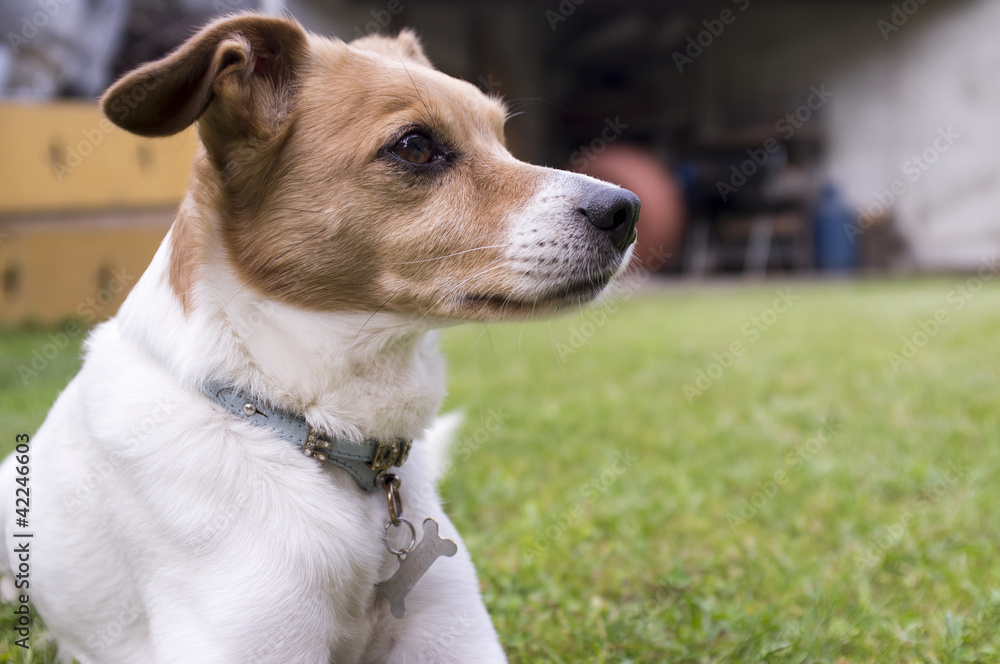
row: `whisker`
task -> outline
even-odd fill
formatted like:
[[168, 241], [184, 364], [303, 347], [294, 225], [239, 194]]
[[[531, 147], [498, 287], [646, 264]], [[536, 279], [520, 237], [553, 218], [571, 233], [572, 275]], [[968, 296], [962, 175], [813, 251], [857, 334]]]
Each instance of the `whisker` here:
[[[580, 310], [581, 321], [586, 323], [585, 316], [582, 304], [584, 303], [581, 300], [578, 304], [579, 312]], [[589, 335], [587, 335], [586, 340], [592, 356], [594, 355], [594, 352]], [[582, 322], [580, 326], [582, 327]], [[593, 280], [590, 281], [593, 283]]]
[[[473, 363], [475, 368], [478, 401], [480, 409], [481, 426], [485, 427], [485, 418], [483, 406], [481, 383], [478, 366], [478, 353], [474, 359]], [[473, 348], [475, 348], [474, 344]]]
[[317, 210], [311, 210], [287, 207], [274, 207], [259, 210], [262, 212], [277, 211], [289, 211], [309, 213], [318, 214], [329, 214], [329, 211]]
[[482, 337], [489, 329], [492, 324], [492, 322], [486, 324], [483, 330], [477, 338], [467, 354], [464, 359], [468, 359], [469, 355], [475, 350], [479, 342]]
[[423, 263], [436, 261], [445, 259], [480, 250], [506, 247], [506, 245], [489, 245], [474, 248], [436, 257], [427, 259], [412, 261], [389, 263], [389, 265], [402, 265]]
[[506, 100], [508, 105], [512, 106], [520, 104], [527, 105], [543, 99], [542, 97], [519, 97]]
[[558, 365], [565, 378], [569, 378], [562, 361], [556, 349], [551, 321], [549, 321], [548, 324], [550, 336], [550, 345], [556, 357]]
[[387, 299], [372, 313], [361, 327], [358, 332], [352, 340], [351, 345], [353, 345], [357, 340], [363, 330], [367, 325], [375, 316], [378, 312], [384, 308], [389, 301], [399, 292], [399, 288], [391, 293]]
[[419, 323], [441, 302], [468, 281], [487, 273], [505, 267], [505, 261], [498, 261], [498, 263], [492, 267], [483, 270], [468, 277], [449, 289], [428, 308], [427, 311], [413, 324], [415, 325]]
[[537, 102], [543, 103], [553, 106], [561, 111], [566, 112], [568, 109], [552, 101], [542, 97], [526, 97], [524, 98], [520, 98], [508, 100], [509, 107], [513, 110], [516, 106], [521, 105], [520, 108], [525, 108]]
[[409, 71], [403, 59], [399, 54], [394, 52], [397, 58], [400, 62], [412, 85], [422, 106], [423, 106], [429, 117], [433, 117], [434, 115], [430, 110], [424, 101], [422, 96], [421, 96], [416, 84]]

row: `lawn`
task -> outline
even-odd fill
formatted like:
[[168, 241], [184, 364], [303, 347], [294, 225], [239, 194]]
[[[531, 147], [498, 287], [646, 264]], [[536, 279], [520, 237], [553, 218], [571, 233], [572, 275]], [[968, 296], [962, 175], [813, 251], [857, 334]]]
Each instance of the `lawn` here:
[[[957, 276], [917, 281], [804, 283], [625, 290], [604, 305], [551, 322], [449, 329], [444, 343], [450, 362], [450, 394], [445, 408], [464, 410], [467, 419], [441, 489], [477, 564], [486, 600], [511, 662], [610, 662], [927, 663], [1000, 661], [1000, 479], [997, 408], [1000, 403], [1000, 287]], [[15, 431], [33, 431], [77, 362], [76, 337], [25, 384], [18, 369], [51, 340], [48, 332], [7, 332], [0, 334], [0, 449], [12, 448]], [[0, 614], [0, 663], [10, 645], [11, 606]], [[51, 662], [37, 638], [30, 658], [16, 652], [9, 662]], [[459, 624], [442, 638], [462, 638]]]

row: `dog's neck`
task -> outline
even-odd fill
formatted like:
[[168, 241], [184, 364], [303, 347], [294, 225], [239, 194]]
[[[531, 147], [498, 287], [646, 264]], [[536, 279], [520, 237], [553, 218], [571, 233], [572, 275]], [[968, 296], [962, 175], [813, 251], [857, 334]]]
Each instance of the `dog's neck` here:
[[176, 249], [174, 224], [149, 267], [123, 305], [117, 318], [123, 337], [147, 350], [183, 382], [195, 387], [209, 380], [227, 383], [292, 412], [302, 413], [311, 424], [332, 435], [358, 441], [367, 438], [418, 437], [435, 416], [444, 393], [444, 373], [436, 332], [395, 314], [307, 312], [257, 294], [238, 279], [224, 250], [215, 242], [208, 242], [207, 255], [190, 286], [187, 308], [171, 284], [168, 272], [172, 254]]

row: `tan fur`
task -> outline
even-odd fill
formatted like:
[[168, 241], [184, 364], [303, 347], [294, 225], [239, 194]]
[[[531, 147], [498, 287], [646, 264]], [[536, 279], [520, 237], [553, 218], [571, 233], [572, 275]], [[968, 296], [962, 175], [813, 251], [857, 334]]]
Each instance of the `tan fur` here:
[[[426, 435], [445, 393], [443, 358], [433, 329], [455, 319], [493, 320], [546, 313], [594, 299], [629, 260], [640, 203], [633, 193], [592, 178], [515, 161], [503, 144], [504, 106], [471, 86], [432, 69], [413, 33], [347, 44], [310, 35], [291, 19], [241, 14], [214, 22], [170, 55], [118, 80], [102, 100], [109, 117], [127, 130], [149, 136], [171, 134], [196, 121], [201, 144], [175, 225], [115, 318], [90, 335], [84, 368], [63, 393], [40, 432], [42, 460], [32, 481], [47, 482], [32, 517], [47, 545], [38, 604], [66, 659], [112, 663], [193, 661], [209, 663], [382, 662], [502, 663], [506, 659], [481, 597], [471, 557], [440, 504], [427, 452], [441, 433]], [[221, 384], [303, 419], [310, 430], [350, 442], [414, 440], [410, 462], [393, 470], [415, 525], [434, 518], [459, 552], [429, 568], [406, 597], [406, 617], [398, 621], [376, 588], [403, 567], [384, 547], [390, 520], [384, 494], [366, 480], [361, 488], [342, 470], [301, 454], [305, 436], [255, 422], [273, 416], [242, 401], [231, 415], [212, 402]], [[136, 613], [114, 638], [94, 645], [92, 636], [125, 604]], [[96, 467], [105, 483], [82, 500], [72, 499]], [[0, 465], [0, 486], [13, 486], [13, 458]], [[440, 639], [459, 618], [461, 638]]]
[[210, 243], [212, 235], [211, 220], [200, 211], [219, 209], [225, 202], [225, 196], [218, 178], [213, 176], [215, 171], [204, 149], [195, 155], [188, 195], [181, 204], [171, 231], [171, 255], [167, 274], [170, 285], [185, 312], [189, 312], [192, 306], [192, 291], [198, 272], [209, 258], [206, 248]]
[[[230, 219], [227, 225], [228, 240], [244, 277], [258, 288], [300, 306], [316, 309], [351, 308], [370, 311], [387, 301], [386, 310], [426, 313], [448, 288], [499, 261], [500, 249], [464, 253], [452, 259], [434, 260], [469, 248], [496, 244], [504, 215], [530, 198], [536, 176], [532, 168], [514, 161], [502, 145], [503, 108], [476, 92], [470, 85], [422, 68], [413, 68], [380, 55], [370, 55], [341, 44], [323, 42], [306, 74], [298, 109], [298, 122], [316, 129], [308, 132], [294, 132], [287, 145], [289, 169], [274, 182], [273, 190], [281, 193], [269, 200], [268, 222], [252, 234], [248, 227], [254, 221]], [[404, 127], [415, 125], [432, 129], [459, 152], [461, 164], [438, 181], [424, 182], [405, 177], [379, 157], [379, 151]], [[285, 182], [312, 182], [321, 186], [306, 189], [281, 185]], [[377, 83], [363, 88], [352, 84], [359, 79]]]
[[394, 38], [389, 38], [379, 35], [375, 35], [359, 38], [350, 43], [352, 47], [363, 50], [369, 50], [386, 56], [390, 58], [401, 60], [405, 59], [410, 63], [422, 65], [428, 68], [434, 67], [424, 53], [418, 37], [411, 29], [405, 28]]
[[[189, 206], [182, 211], [175, 228], [169, 283], [186, 307], [197, 267], [209, 259], [205, 216], [211, 211], [221, 215], [221, 237], [239, 276], [251, 287], [283, 302], [316, 311], [392, 311], [460, 318], [495, 318], [504, 311], [456, 295], [504, 298], [516, 277], [503, 268], [502, 248], [482, 248], [504, 244], [504, 218], [533, 196], [542, 169], [514, 160], [503, 145], [504, 106], [470, 85], [433, 70], [413, 33], [405, 31], [395, 38], [367, 37], [350, 44], [309, 35], [294, 21], [248, 14], [215, 22], [164, 60], [142, 67], [112, 86], [102, 102], [111, 120], [132, 131], [146, 135], [172, 134], [197, 119], [206, 154], [196, 161]], [[455, 164], [439, 177], [411, 176], [385, 158], [385, 151], [407, 126], [429, 131], [455, 151]], [[139, 91], [152, 88], [139, 102]]]

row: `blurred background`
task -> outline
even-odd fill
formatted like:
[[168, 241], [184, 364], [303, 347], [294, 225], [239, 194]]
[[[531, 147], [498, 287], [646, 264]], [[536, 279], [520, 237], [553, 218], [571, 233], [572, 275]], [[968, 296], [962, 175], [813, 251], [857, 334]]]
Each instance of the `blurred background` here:
[[[522, 160], [589, 173], [629, 187], [643, 198], [635, 280], [597, 306], [540, 325], [458, 326], [443, 337], [450, 368], [446, 409], [467, 413], [456, 467], [441, 483], [449, 511], [477, 562], [485, 600], [512, 662], [941, 663], [1000, 661], [1000, 454], [997, 368], [1000, 364], [1000, 121], [1000, 0], [0, 0], [0, 422], [0, 456], [14, 445], [15, 432], [35, 432], [56, 395], [78, 370], [87, 325], [111, 316], [145, 268], [172, 221], [197, 143], [193, 129], [156, 141], [130, 136], [102, 117], [95, 100], [115, 77], [172, 49], [213, 17], [242, 9], [292, 14], [310, 30], [346, 39], [414, 27], [436, 67], [508, 100], [508, 146]], [[54, 663], [55, 648], [36, 636], [29, 656], [11, 643], [16, 614], [0, 605], [0, 662]], [[462, 616], [440, 639], [463, 638]]]
[[148, 262], [172, 219], [195, 147], [193, 131], [158, 141], [130, 136], [101, 117], [95, 100], [112, 80], [133, 67], [166, 54], [212, 17], [242, 9], [290, 13], [312, 31], [344, 38], [414, 27], [436, 67], [504, 97], [517, 114], [508, 124], [508, 141], [515, 156], [532, 162], [591, 173], [635, 190], [644, 201], [639, 235], [641, 267], [671, 280], [974, 270], [1000, 246], [1000, 137], [994, 117], [1000, 107], [1000, 42], [995, 37], [1000, 4], [992, 0], [805, 1], [524, 0], [520, 1], [350, 0], [4, 0], [0, 7], [0, 136], [6, 157], [0, 161], [0, 323], [109, 316]]

